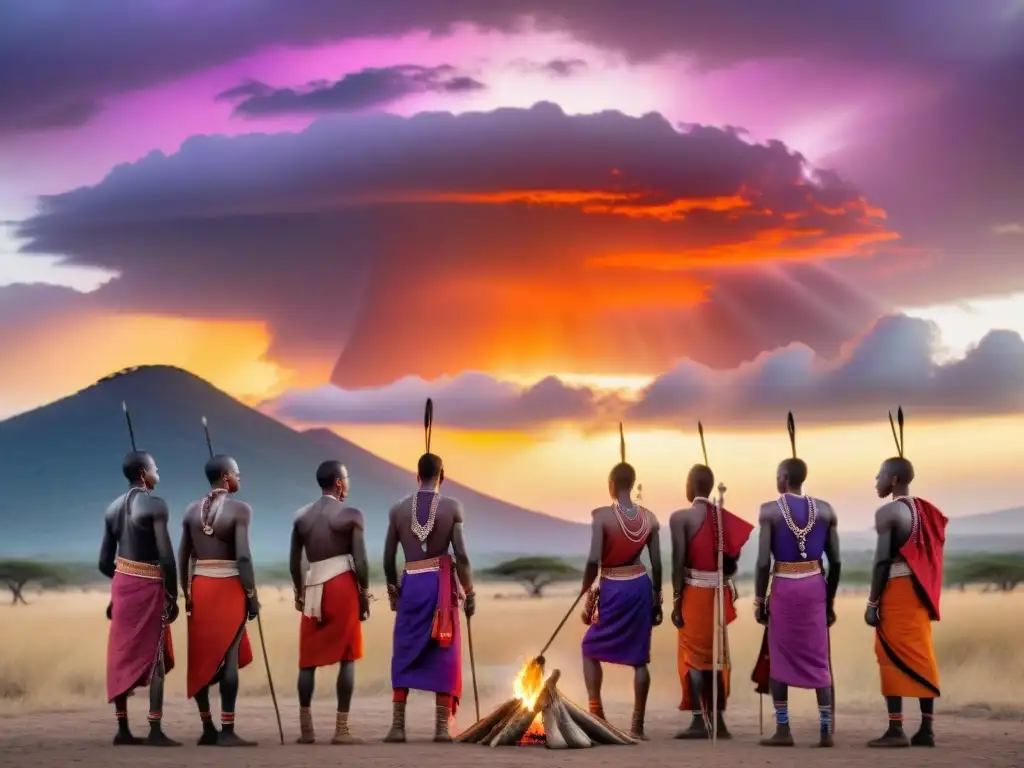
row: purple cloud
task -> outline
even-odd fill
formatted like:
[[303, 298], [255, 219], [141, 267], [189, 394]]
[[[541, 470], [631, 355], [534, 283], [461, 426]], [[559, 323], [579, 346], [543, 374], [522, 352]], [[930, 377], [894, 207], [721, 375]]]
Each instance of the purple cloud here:
[[396, 65], [382, 68], [368, 68], [349, 74], [332, 83], [318, 83], [301, 90], [290, 88], [274, 89], [262, 83], [246, 83], [219, 94], [217, 98], [221, 100], [240, 99], [234, 109], [234, 115], [246, 117], [306, 113], [352, 112], [386, 106], [413, 94], [434, 93], [464, 93], [486, 89], [484, 84], [468, 76], [458, 74], [455, 68], [447, 65], [428, 67], [413, 65]]

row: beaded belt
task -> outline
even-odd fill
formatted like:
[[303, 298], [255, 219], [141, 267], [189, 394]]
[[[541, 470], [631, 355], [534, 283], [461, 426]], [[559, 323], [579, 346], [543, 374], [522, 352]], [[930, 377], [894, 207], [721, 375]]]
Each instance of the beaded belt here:
[[605, 579], [626, 581], [637, 578], [646, 574], [646, 567], [641, 563], [635, 564], [601, 569], [601, 578]]
[[818, 574], [822, 572], [820, 561], [804, 561], [794, 562], [776, 561], [774, 565], [774, 576], [787, 579], [803, 579]]
[[889, 570], [889, 578], [910, 577], [912, 573], [908, 563], [904, 561], [895, 561], [891, 563]]
[[684, 583], [689, 586], [708, 588], [716, 588], [720, 585], [718, 571], [704, 571], [693, 569], [686, 569], [684, 573]]
[[435, 557], [423, 560], [407, 562], [403, 569], [405, 574], [409, 575], [414, 574], [438, 571], [440, 567], [440, 558]]
[[237, 577], [239, 573], [237, 562], [236, 560], [227, 560], [206, 559], [195, 561], [193, 576], [201, 576], [211, 578], [226, 578]]
[[121, 557], [116, 557], [115, 572], [136, 577], [155, 580], [161, 580], [162, 578], [159, 566], [153, 564], [129, 560]]

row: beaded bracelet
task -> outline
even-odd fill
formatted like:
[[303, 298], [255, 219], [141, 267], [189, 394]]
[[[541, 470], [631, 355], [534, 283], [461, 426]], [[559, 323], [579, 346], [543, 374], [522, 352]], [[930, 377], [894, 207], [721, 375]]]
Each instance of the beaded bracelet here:
[[878, 603], [877, 601], [873, 601], [869, 599], [867, 602], [867, 606], [870, 608], [876, 608], [878, 607]]

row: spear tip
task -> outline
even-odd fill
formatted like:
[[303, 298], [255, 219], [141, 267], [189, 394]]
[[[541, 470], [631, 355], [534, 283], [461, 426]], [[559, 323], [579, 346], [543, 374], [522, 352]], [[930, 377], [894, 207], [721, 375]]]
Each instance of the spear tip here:
[[206, 417], [204, 415], [202, 418], [202, 423], [204, 427], [208, 426], [208, 422]]

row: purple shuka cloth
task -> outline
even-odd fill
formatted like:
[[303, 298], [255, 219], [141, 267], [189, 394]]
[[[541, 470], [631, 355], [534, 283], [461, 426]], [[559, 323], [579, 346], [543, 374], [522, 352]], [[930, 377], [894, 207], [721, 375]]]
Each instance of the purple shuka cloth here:
[[588, 628], [582, 642], [582, 655], [586, 658], [604, 662], [634, 667], [646, 665], [650, 662], [651, 639], [653, 624], [653, 599], [652, 582], [646, 573], [635, 578], [625, 580], [602, 578], [600, 582], [600, 592], [597, 621]]
[[459, 610], [454, 610], [452, 642], [444, 649], [431, 637], [433, 624], [438, 607], [439, 575], [438, 570], [403, 574], [394, 630], [391, 674], [393, 688], [403, 688], [447, 694], [457, 700], [461, 698], [461, 635]]
[[107, 652], [107, 688], [108, 702], [119, 696], [130, 693], [137, 685], [147, 685], [160, 651], [160, 641], [164, 630], [163, 617], [165, 594], [163, 582], [159, 579], [139, 577], [115, 571], [111, 587], [112, 615], [109, 630]]
[[797, 688], [812, 689], [830, 687], [832, 683], [829, 665], [829, 642], [826, 618], [826, 584], [820, 573], [797, 579], [773, 577], [768, 605], [769, 613], [768, 638], [771, 679]]

